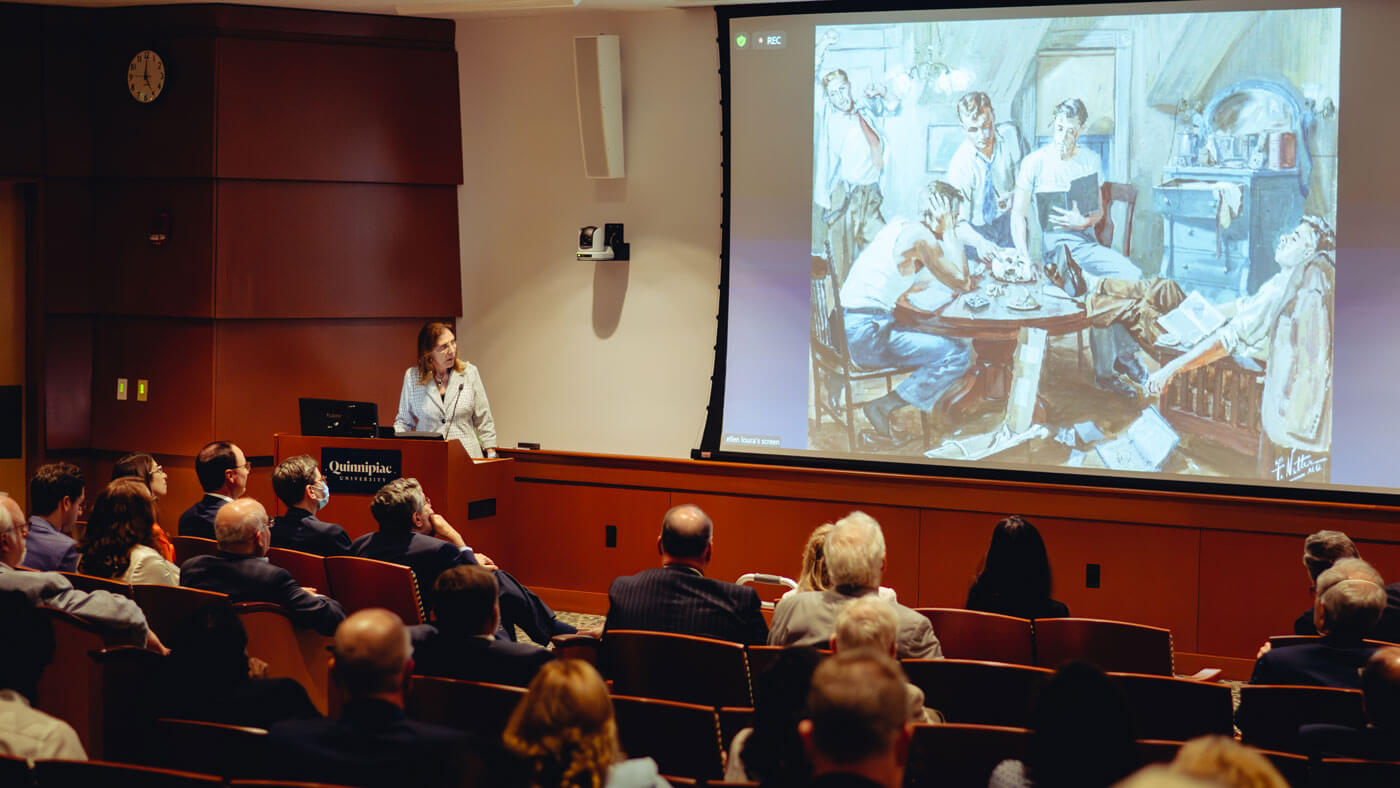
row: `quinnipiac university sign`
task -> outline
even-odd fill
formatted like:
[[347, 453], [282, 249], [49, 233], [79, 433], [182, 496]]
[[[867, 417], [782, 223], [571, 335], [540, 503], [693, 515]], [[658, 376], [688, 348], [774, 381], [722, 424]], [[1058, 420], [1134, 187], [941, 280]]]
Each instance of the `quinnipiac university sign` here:
[[320, 467], [331, 492], [373, 494], [386, 484], [402, 475], [402, 460], [401, 451], [395, 450], [323, 447], [321, 453]]

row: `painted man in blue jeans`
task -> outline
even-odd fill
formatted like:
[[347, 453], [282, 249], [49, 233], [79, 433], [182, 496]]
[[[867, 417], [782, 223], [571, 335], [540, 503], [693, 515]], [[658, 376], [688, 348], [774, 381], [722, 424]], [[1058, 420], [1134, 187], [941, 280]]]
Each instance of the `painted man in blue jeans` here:
[[968, 341], [909, 329], [894, 322], [893, 310], [897, 301], [906, 294], [932, 289], [938, 291], [936, 300], [946, 303], [972, 287], [963, 245], [955, 233], [960, 196], [952, 186], [936, 180], [923, 192], [924, 212], [918, 220], [898, 218], [886, 224], [856, 259], [840, 291], [848, 348], [853, 362], [864, 367], [907, 366], [919, 367], [888, 394], [862, 407], [878, 437], [894, 441], [890, 417], [897, 410], [910, 404], [921, 411], [930, 412], [942, 393], [965, 374], [972, 360]]

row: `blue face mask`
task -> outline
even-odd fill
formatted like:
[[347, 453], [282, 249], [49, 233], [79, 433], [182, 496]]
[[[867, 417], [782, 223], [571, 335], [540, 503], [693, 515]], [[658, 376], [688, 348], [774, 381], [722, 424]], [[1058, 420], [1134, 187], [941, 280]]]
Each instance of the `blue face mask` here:
[[318, 505], [318, 510], [326, 507], [330, 499], [330, 491], [327, 483], [323, 479], [316, 488], [319, 494], [315, 499]]

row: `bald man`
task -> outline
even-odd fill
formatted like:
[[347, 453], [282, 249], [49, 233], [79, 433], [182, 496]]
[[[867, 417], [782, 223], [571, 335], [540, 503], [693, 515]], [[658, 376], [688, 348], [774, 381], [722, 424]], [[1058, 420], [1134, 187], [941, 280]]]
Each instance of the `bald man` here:
[[758, 597], [754, 589], [706, 577], [705, 572], [712, 557], [713, 543], [713, 523], [697, 505], [685, 504], [670, 509], [663, 518], [662, 531], [657, 543], [662, 567], [615, 579], [609, 591], [610, 608], [603, 629], [634, 629], [695, 635], [750, 644], [767, 643], [768, 627], [762, 616]]
[[393, 612], [373, 607], [351, 615], [335, 631], [331, 675], [347, 696], [340, 719], [289, 720], [273, 726], [269, 735], [278, 763], [288, 777], [332, 783], [365, 786], [464, 786], [478, 784], [481, 770], [480, 745], [469, 733], [406, 719], [403, 708], [406, 682], [414, 670], [408, 629]]
[[215, 520], [215, 533], [218, 544], [217, 554], [191, 558], [182, 564], [180, 581], [183, 586], [229, 594], [232, 602], [259, 601], [278, 604], [288, 612], [296, 625], [330, 635], [345, 617], [344, 609], [337, 601], [300, 586], [289, 572], [264, 560], [270, 544], [269, 518], [262, 504], [251, 498], [241, 498], [219, 508]]

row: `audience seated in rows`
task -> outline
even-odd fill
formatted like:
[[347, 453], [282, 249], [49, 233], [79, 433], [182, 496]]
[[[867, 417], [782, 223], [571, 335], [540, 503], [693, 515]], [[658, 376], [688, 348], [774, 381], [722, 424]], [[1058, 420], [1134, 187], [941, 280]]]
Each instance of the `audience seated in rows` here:
[[478, 565], [459, 565], [446, 570], [439, 575], [434, 586], [433, 606], [437, 615], [435, 625], [415, 642], [414, 657], [417, 672], [426, 675], [520, 686], [528, 685], [542, 666], [554, 657], [553, 652], [536, 645], [499, 639], [494, 636], [500, 625], [500, 610], [496, 573]]
[[233, 603], [257, 601], [282, 605], [297, 626], [330, 635], [346, 616], [340, 602], [299, 585], [288, 571], [264, 561], [270, 542], [268, 518], [263, 505], [251, 498], [241, 498], [220, 508], [216, 517], [215, 531], [218, 544], [218, 553], [190, 558], [181, 566], [180, 584], [188, 587], [228, 594]]
[[78, 567], [83, 574], [114, 580], [130, 584], [179, 585], [180, 569], [165, 558], [157, 548], [154, 532], [157, 517], [154, 497], [145, 482], [133, 477], [122, 477], [112, 482], [97, 495], [91, 506]]
[[144, 612], [130, 599], [104, 591], [85, 592], [74, 589], [69, 580], [58, 572], [44, 571], [19, 571], [14, 568], [23, 565], [25, 556], [27, 523], [17, 502], [7, 495], [0, 497], [0, 590], [21, 591], [32, 605], [47, 605], [82, 618], [108, 631], [114, 640], [120, 640], [163, 653], [167, 651], [154, 631], [149, 629]]
[[[796, 589], [789, 589], [781, 596], [784, 598], [803, 591], [823, 591], [831, 588], [831, 581], [825, 558], [825, 541], [834, 526], [830, 523], [824, 523], [812, 531], [804, 547], [802, 561]], [[877, 590], [880, 597], [892, 602], [897, 600], [896, 591], [890, 587], [882, 586]]]
[[[159, 508], [159, 498], [168, 494], [168, 475], [152, 455], [145, 453], [132, 453], [122, 457], [114, 463], [112, 480], [129, 477], [133, 477], [146, 484]], [[175, 556], [173, 544], [159, 523], [153, 523], [152, 528], [152, 544], [165, 560], [174, 562]]]
[[[831, 648], [835, 653], [864, 649], [871, 649], [897, 659], [895, 640], [897, 628], [895, 612], [889, 603], [875, 595], [868, 595], [856, 599], [843, 606], [836, 618], [834, 635], [831, 640]], [[942, 713], [924, 706], [925, 695], [922, 689], [906, 681], [910, 721], [918, 723], [932, 723], [944, 721]]]
[[205, 494], [201, 499], [183, 512], [178, 521], [178, 535], [215, 539], [216, 515], [222, 507], [245, 493], [251, 464], [238, 446], [227, 441], [215, 441], [203, 446], [196, 457], [195, 469], [198, 480]]
[[707, 577], [705, 573], [713, 554], [713, 522], [698, 506], [686, 504], [674, 507], [665, 514], [657, 544], [662, 566], [615, 579], [609, 590], [609, 607], [603, 630], [640, 630], [686, 634], [749, 644], [767, 643], [768, 631], [757, 593], [751, 588]]
[[347, 696], [340, 718], [292, 719], [272, 725], [269, 736], [274, 758], [285, 778], [358, 786], [407, 786], [441, 788], [480, 784], [483, 746], [468, 733], [407, 719], [403, 710], [405, 685], [413, 671], [408, 630], [397, 616], [387, 610], [372, 608], [354, 613], [336, 629], [331, 674]]
[[86, 760], [87, 756], [78, 735], [68, 723], [31, 707], [41, 675], [54, 654], [54, 636], [50, 622], [20, 591], [0, 591], [0, 621], [6, 621], [7, 643], [0, 651], [0, 754], [16, 758]]
[[[1318, 577], [1338, 560], [1362, 557], [1355, 545], [1345, 533], [1334, 530], [1322, 530], [1308, 536], [1305, 540], [1303, 563], [1309, 574], [1311, 592], [1316, 596]], [[1386, 606], [1380, 620], [1367, 637], [1373, 639], [1400, 643], [1400, 583], [1394, 583], [1384, 587], [1387, 597]], [[1319, 635], [1315, 621], [1314, 608], [1301, 613], [1294, 623], [1293, 630], [1296, 635]]]
[[882, 654], [867, 650], [839, 653], [822, 661], [813, 674], [806, 718], [799, 723], [798, 729], [812, 766], [812, 788], [899, 788], [902, 784], [913, 727], [908, 718], [904, 675], [897, 662]]
[[1013, 515], [1000, 520], [994, 528], [990, 544], [977, 576], [968, 593], [966, 609], [994, 613], [1028, 619], [1068, 617], [1069, 613], [1067, 606], [1051, 597], [1052, 578], [1049, 560], [1043, 539], [1034, 525], [1019, 516]]
[[27, 552], [24, 566], [41, 571], [76, 571], [79, 555], [73, 533], [85, 501], [84, 476], [77, 466], [63, 461], [40, 466], [30, 481], [29, 489], [31, 510], [35, 513], [28, 518]]
[[1211, 735], [1196, 738], [1184, 744], [1169, 766], [1171, 772], [1207, 781], [1221, 788], [1289, 788], [1287, 781], [1274, 765], [1258, 751], [1225, 736]]
[[1367, 661], [1362, 671], [1361, 682], [1368, 725], [1362, 729], [1330, 724], [1311, 724], [1302, 726], [1299, 733], [1305, 747], [1313, 756], [1390, 760], [1400, 759], [1400, 647], [1384, 647], [1376, 650]]
[[[518, 626], [536, 643], [546, 646], [554, 635], [576, 633], [576, 628], [559, 620], [546, 604], [485, 555], [475, 553], [445, 518], [435, 513], [419, 482], [412, 478], [401, 478], [388, 483], [377, 492], [370, 505], [371, 512], [379, 526], [379, 530], [356, 539], [352, 544], [352, 555], [404, 565], [412, 569], [421, 592], [432, 589], [439, 575], [453, 566], [478, 564], [496, 573], [502, 617], [502, 637], [515, 640], [514, 627]], [[430, 596], [423, 601], [431, 604]]]
[[1381, 577], [1370, 565], [1358, 558], [1338, 560], [1317, 578], [1317, 594], [1314, 610], [1315, 626], [1322, 637], [1317, 641], [1271, 649], [1265, 645], [1256, 661], [1250, 683], [1324, 686], [1355, 689], [1360, 687], [1359, 670], [1377, 647], [1364, 641], [1379, 620], [1386, 603], [1386, 595]]
[[271, 547], [295, 550], [323, 556], [349, 555], [351, 550], [351, 538], [342, 526], [320, 520], [316, 516], [330, 501], [329, 487], [314, 458], [308, 455], [298, 455], [284, 460], [275, 467], [272, 474], [272, 486], [275, 494], [287, 507], [286, 513], [276, 517], [271, 528]]
[[[805, 591], [780, 600], [775, 609], [769, 643], [775, 645], [805, 645], [826, 646], [834, 633], [836, 616], [842, 606], [855, 598], [877, 593], [885, 563], [885, 542], [879, 523], [863, 512], [854, 512], [836, 523], [825, 542], [825, 558], [833, 587], [824, 591]], [[892, 603], [898, 621], [897, 648], [899, 658], [938, 658], [942, 656], [941, 648], [928, 618], [898, 603]]]
[[171, 653], [167, 662], [170, 681], [160, 716], [266, 729], [282, 720], [320, 716], [303, 686], [292, 678], [266, 678], [268, 664], [247, 654], [248, 636], [239, 616], [229, 606], [213, 605], [199, 610], [168, 636]]
[[731, 742], [724, 779], [731, 782], [758, 782], [770, 788], [806, 785], [811, 775], [811, 766], [797, 730], [797, 723], [806, 717], [812, 675], [823, 656], [815, 648], [795, 646], [782, 650], [768, 668], [754, 678], [754, 704], [753, 727], [739, 730]]
[[567, 659], [544, 664], [511, 716], [503, 736], [506, 750], [519, 760], [518, 783], [536, 788], [571, 788], [588, 785], [597, 788], [654, 788], [670, 785], [659, 776], [657, 764], [650, 758], [625, 759], [621, 751], [612, 701], [601, 677], [593, 666], [584, 661]]
[[997, 765], [989, 782], [989, 788], [1107, 788], [1132, 772], [1137, 766], [1138, 758], [1129, 710], [1123, 695], [1112, 679], [1096, 667], [1082, 662], [1070, 662], [1060, 667], [1037, 695], [1032, 712], [1032, 728], [1026, 761], [1006, 760]]

